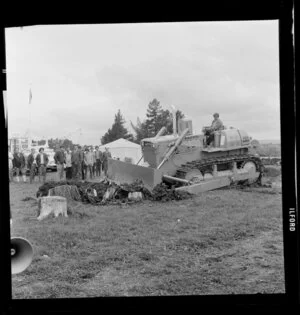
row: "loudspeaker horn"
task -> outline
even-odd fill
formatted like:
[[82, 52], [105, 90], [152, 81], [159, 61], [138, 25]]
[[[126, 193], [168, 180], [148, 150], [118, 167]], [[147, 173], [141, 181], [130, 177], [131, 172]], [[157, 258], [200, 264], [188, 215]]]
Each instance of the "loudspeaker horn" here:
[[11, 238], [11, 264], [12, 274], [17, 274], [22, 272], [31, 264], [33, 257], [33, 248], [29, 241], [23, 238], [19, 237], [13, 237], [15, 238]]

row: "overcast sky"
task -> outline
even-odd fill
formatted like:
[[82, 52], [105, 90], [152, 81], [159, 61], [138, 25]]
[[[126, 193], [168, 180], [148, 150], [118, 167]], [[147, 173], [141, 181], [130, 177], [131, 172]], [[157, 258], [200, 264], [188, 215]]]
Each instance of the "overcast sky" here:
[[[82, 144], [99, 144], [101, 137], [113, 123], [115, 113], [120, 109], [126, 121], [126, 126], [131, 132], [130, 121], [136, 123], [137, 117], [144, 120], [148, 103], [154, 98], [158, 99], [164, 109], [170, 109], [171, 104], [192, 118], [194, 133], [200, 133], [203, 126], [210, 125], [213, 113], [218, 111], [225, 126], [233, 126], [247, 131], [255, 139], [280, 139], [279, 90], [279, 64], [278, 21], [250, 21], [248, 22], [212, 22], [76, 25], [37, 26], [6, 29], [7, 98], [8, 110], [8, 133], [25, 133], [30, 127], [33, 135], [40, 137], [67, 137]], [[32, 101], [29, 106], [29, 90], [30, 86], [32, 91]]]

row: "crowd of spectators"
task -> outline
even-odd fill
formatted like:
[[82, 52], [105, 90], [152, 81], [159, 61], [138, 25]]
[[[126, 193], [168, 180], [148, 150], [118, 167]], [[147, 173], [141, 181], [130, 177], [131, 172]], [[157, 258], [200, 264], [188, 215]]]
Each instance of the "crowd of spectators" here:
[[[57, 146], [54, 155], [54, 159], [57, 169], [56, 177], [58, 181], [75, 179], [74, 180], [83, 180], [98, 178], [103, 174], [106, 178], [108, 169], [108, 158], [112, 158], [108, 148], [103, 152], [99, 150], [99, 146], [95, 146], [83, 147], [75, 145], [73, 150], [71, 151], [69, 147]], [[27, 182], [27, 172], [29, 172], [29, 182], [33, 183], [38, 175], [38, 181], [43, 183], [46, 181], [47, 173], [47, 166], [49, 162], [49, 156], [44, 152], [44, 148], [40, 148], [37, 154], [35, 147], [31, 149], [31, 153], [26, 158], [23, 152], [16, 148], [13, 154], [9, 150], [9, 181], [12, 182]]]

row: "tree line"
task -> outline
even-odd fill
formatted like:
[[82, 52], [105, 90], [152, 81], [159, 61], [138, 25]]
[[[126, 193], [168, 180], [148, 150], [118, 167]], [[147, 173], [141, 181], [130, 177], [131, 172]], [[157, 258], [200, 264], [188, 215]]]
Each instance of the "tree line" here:
[[[145, 115], [146, 116], [144, 120], [142, 120], [138, 117], [135, 125], [131, 120], [130, 124], [135, 134], [131, 134], [124, 125], [126, 122], [120, 110], [116, 113], [112, 125], [101, 138], [102, 145], [106, 144], [121, 138], [140, 144], [140, 141], [145, 138], [154, 137], [162, 127], [166, 127], [166, 134], [173, 134], [173, 113], [166, 109], [163, 109], [159, 101], [155, 98], [149, 102]], [[255, 139], [251, 141], [252, 147], [250, 151], [253, 153], [257, 153], [262, 156], [280, 156], [281, 154], [280, 145], [262, 145]], [[61, 139], [57, 138], [55, 139], [49, 139], [48, 142], [50, 148], [55, 149], [57, 145], [63, 145], [64, 147], [68, 147], [73, 151], [74, 146], [79, 144], [74, 144], [70, 139]], [[184, 114], [178, 109], [176, 112], [176, 123], [179, 119], [184, 118]], [[38, 141], [38, 145], [45, 145], [45, 140]]]
[[[129, 133], [128, 129], [124, 126], [126, 122], [120, 110], [116, 113], [112, 125], [101, 138], [101, 144], [104, 145], [121, 138], [140, 144], [140, 141], [145, 138], [154, 137], [162, 127], [166, 127], [166, 134], [173, 134], [173, 113], [167, 109], [163, 109], [159, 101], [155, 98], [149, 102], [145, 115], [145, 119], [142, 120], [138, 117], [135, 124], [130, 120], [130, 124], [135, 134]], [[50, 149], [55, 149], [57, 145], [63, 145], [64, 147], [68, 147], [72, 150], [75, 145], [70, 139], [58, 139], [60, 138], [52, 139], [52, 138], [47, 141]], [[177, 121], [185, 116], [180, 110], [176, 110], [176, 121]], [[46, 144], [46, 140], [41, 140], [36, 143], [41, 146]]]
[[270, 156], [275, 157], [280, 157], [281, 155], [281, 148], [280, 144], [261, 144], [257, 146], [251, 148], [251, 153], [255, 154], [256, 153], [260, 155], [258, 156], [266, 157]]
[[[101, 139], [102, 144], [105, 144], [111, 142], [120, 138], [123, 138], [128, 140], [139, 144], [142, 139], [147, 138], [154, 137], [160, 129], [164, 126], [166, 129], [166, 133], [169, 134], [173, 133], [173, 114], [169, 110], [163, 109], [158, 100], [155, 97], [148, 105], [146, 113], [146, 117], [143, 121], [138, 117], [135, 125], [131, 120], [130, 124], [135, 133], [135, 135], [128, 132], [127, 128], [124, 127], [125, 122], [126, 122], [119, 109], [115, 116], [114, 121], [111, 128], [108, 129], [108, 130]], [[176, 121], [185, 116], [181, 111], [177, 110], [176, 113]]]

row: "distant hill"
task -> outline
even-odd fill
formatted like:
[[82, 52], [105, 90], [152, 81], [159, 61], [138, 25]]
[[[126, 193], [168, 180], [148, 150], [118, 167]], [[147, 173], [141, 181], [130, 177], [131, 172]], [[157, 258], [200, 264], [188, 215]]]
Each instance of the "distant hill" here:
[[276, 140], [272, 139], [274, 140], [258, 140], [260, 144], [280, 144], [281, 143], [280, 140]]

